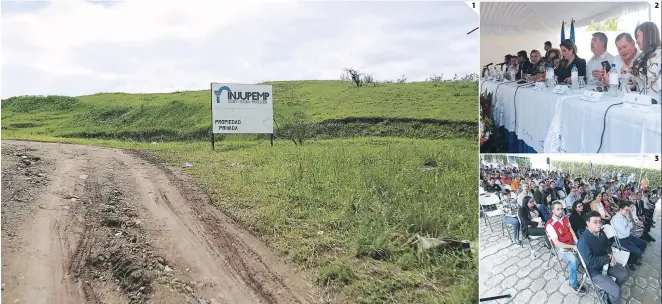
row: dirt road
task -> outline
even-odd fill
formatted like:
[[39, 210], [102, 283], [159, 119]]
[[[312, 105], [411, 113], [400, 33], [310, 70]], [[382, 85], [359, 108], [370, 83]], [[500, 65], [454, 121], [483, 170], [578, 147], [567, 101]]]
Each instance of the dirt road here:
[[58, 304], [82, 303], [315, 303], [315, 290], [308, 280], [280, 260], [254, 237], [238, 228], [226, 216], [210, 205], [208, 197], [176, 168], [168, 167], [144, 153], [75, 145], [2, 141], [2, 303]]

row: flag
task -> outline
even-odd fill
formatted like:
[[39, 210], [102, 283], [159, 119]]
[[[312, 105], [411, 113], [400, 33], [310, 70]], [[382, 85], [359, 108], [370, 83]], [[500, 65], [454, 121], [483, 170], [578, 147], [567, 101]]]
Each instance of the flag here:
[[574, 24], [575, 20], [573, 18], [571, 22], [570, 34], [570, 38], [573, 42], [574, 44], [575, 42], [575, 37]]
[[563, 20], [562, 24], [561, 33], [561, 44], [565, 39], [565, 34], [564, 27], [565, 23]]

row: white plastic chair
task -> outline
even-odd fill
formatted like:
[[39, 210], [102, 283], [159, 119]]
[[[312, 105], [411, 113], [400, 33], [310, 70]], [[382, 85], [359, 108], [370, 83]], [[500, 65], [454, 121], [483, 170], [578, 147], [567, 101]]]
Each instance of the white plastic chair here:
[[[494, 196], [490, 196], [481, 195], [479, 198], [479, 203], [480, 209], [483, 215], [486, 223], [490, 228], [491, 231], [493, 231], [489, 218], [496, 217], [503, 217], [503, 212], [498, 207], [500, 200]], [[494, 206], [498, 209], [489, 211], [485, 209], [489, 206]]]
[[604, 224], [601, 228], [603, 232], [604, 232], [608, 239], [614, 238], [614, 243], [612, 246], [612, 250], [616, 259], [618, 263], [626, 267], [628, 259], [629, 259], [630, 251], [621, 246], [620, 242], [613, 227], [609, 224]]
[[[531, 236], [531, 235], [527, 233], [526, 239], [527, 239], [530, 246], [531, 254], [532, 258], [535, 258], [535, 250], [534, 250], [532, 245], [532, 241], [539, 240], [541, 240], [544, 244], [544, 236]], [[520, 224], [520, 229], [522, 230], [520, 234], [524, 235], [523, 234], [523, 225], [520, 218], [518, 216], [517, 218]], [[522, 241], [524, 238], [525, 237], [522, 237]], [[528, 226], [527, 229], [529, 228]], [[522, 246], [523, 248], [523, 243]]]

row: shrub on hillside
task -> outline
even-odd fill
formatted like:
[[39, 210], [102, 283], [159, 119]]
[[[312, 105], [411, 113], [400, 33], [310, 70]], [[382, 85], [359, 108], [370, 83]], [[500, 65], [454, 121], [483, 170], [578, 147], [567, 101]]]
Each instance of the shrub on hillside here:
[[295, 143], [295, 145], [303, 145], [305, 140], [313, 136], [313, 129], [310, 125], [311, 123], [308, 117], [304, 111], [298, 110], [286, 117], [282, 117], [278, 119], [281, 123], [281, 124], [276, 123], [277, 127], [276, 133], [278, 137], [289, 139]]

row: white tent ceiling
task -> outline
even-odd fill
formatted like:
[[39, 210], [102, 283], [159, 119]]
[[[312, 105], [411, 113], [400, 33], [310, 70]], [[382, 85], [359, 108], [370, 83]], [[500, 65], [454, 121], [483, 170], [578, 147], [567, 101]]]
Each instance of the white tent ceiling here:
[[566, 31], [569, 36], [570, 20], [575, 18], [575, 27], [585, 26], [593, 22], [600, 22], [609, 18], [643, 10], [650, 8], [650, 4], [646, 2], [579, 2], [575, 3], [563, 2], [482, 2], [480, 8], [480, 29], [481, 35], [498, 34], [521, 34], [529, 32], [552, 30], [560, 31], [562, 21], [567, 21]]
[[[565, 28], [566, 37], [569, 38], [570, 30], [570, 22], [574, 17], [577, 43], [580, 57], [587, 59], [591, 56], [589, 47], [592, 34], [585, 30], [585, 26], [593, 22], [601, 22], [612, 17], [619, 17], [638, 12], [642, 15], [636, 21], [649, 21], [649, 17], [656, 18], [648, 13], [652, 6], [649, 2], [579, 2], [575, 3], [561, 2], [482, 2], [480, 8], [480, 63], [481, 67], [491, 62], [496, 63], [502, 62], [504, 54], [514, 54], [520, 50], [530, 51], [534, 49], [542, 51], [544, 41], [551, 41], [554, 47], [558, 48], [562, 20], [568, 22]], [[608, 49], [612, 54], [616, 54], [615, 46], [612, 41], [620, 32], [606, 32], [610, 40]], [[631, 32], [635, 29], [633, 23], [631, 28], [623, 28], [623, 31]]]

